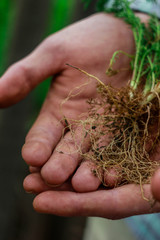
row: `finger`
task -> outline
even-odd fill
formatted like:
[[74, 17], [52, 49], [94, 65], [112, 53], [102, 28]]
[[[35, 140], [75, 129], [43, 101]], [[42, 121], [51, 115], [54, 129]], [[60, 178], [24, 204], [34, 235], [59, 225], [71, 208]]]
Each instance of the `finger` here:
[[70, 182], [68, 182], [62, 185], [58, 186], [52, 186], [52, 187], [47, 185], [44, 181], [39, 173], [33, 173], [29, 175], [24, 179], [23, 186], [26, 192], [31, 193], [40, 193], [48, 190], [67, 191], [72, 191], [72, 188]]
[[[96, 166], [93, 161], [93, 160], [83, 162], [77, 170], [72, 179], [72, 185], [75, 191], [80, 192], [88, 192], [97, 190], [101, 183], [102, 183], [108, 187], [114, 187], [118, 185], [121, 181], [121, 177], [119, 176], [121, 172], [119, 168], [118, 170], [117, 167], [115, 167], [111, 169], [102, 169], [102, 168], [97, 159], [95, 157], [95, 160], [99, 166]], [[105, 135], [105, 138], [100, 138], [98, 143], [98, 147], [102, 146], [107, 145], [108, 139]], [[92, 159], [92, 152], [88, 152], [88, 158]]]
[[97, 177], [96, 172], [96, 166], [92, 163], [88, 161], [84, 161], [77, 170], [72, 179], [72, 185], [75, 191], [80, 192], [88, 192], [97, 190], [101, 183], [100, 179]]
[[36, 173], [33, 173], [29, 175], [24, 179], [23, 186], [26, 192], [31, 193], [39, 193], [43, 191], [52, 190], [52, 188], [46, 185], [42, 178], [41, 178], [40, 174]]
[[156, 200], [160, 202], [160, 169], [156, 171], [152, 179], [151, 183], [151, 187], [153, 195]]
[[56, 148], [51, 157], [42, 168], [41, 170], [41, 174], [45, 181], [50, 184], [61, 184], [66, 181], [75, 170], [80, 162], [82, 157], [80, 152], [85, 152], [88, 150], [89, 146], [89, 138], [84, 136], [85, 132], [84, 131], [81, 127], [77, 127], [73, 135], [71, 132], [67, 132], [63, 138], [59, 143]]
[[[136, 185], [126, 185], [121, 187], [110, 190], [101, 190], [93, 192], [87, 193], [79, 193], [64, 191], [65, 192], [49, 191], [45, 192], [38, 195], [34, 200], [33, 205], [36, 211], [44, 213], [48, 213], [61, 216], [92, 216], [103, 217], [111, 219], [118, 219], [135, 215], [139, 214], [143, 214], [160, 211], [160, 205], [158, 202], [152, 209], [149, 203], [143, 199], [141, 194], [140, 187]], [[145, 185], [145, 192], [148, 197], [151, 197], [150, 185]]]
[[48, 77], [58, 72], [63, 68], [64, 64], [64, 53], [62, 54], [62, 45], [61, 47], [58, 40], [55, 34], [55, 36], [51, 38], [51, 37], [47, 39], [28, 56], [15, 64], [12, 65], [0, 79], [0, 107], [5, 107], [13, 104], [19, 101], [25, 97], [35, 86], [44, 80]]
[[92, 162], [86, 161], [87, 162], [83, 162], [77, 170], [72, 179], [72, 185], [75, 191], [80, 192], [88, 192], [97, 190], [98, 188], [101, 184], [103, 182], [105, 186], [112, 188], [118, 186], [120, 183], [122, 179], [120, 175], [120, 169], [119, 171], [115, 168], [110, 169], [106, 170], [103, 174], [103, 170], [101, 169], [100, 168], [97, 172], [97, 168]]
[[55, 118], [50, 112], [49, 105], [48, 107], [46, 103], [46, 111], [40, 113], [40, 114], [38, 118], [29, 132], [26, 138], [25, 144], [24, 145], [22, 149], [22, 156], [24, 160], [25, 160], [27, 164], [36, 167], [40, 167], [48, 160], [51, 155], [54, 148], [60, 140], [62, 133], [64, 127], [61, 122], [56, 120]]
[[105, 170], [104, 175], [104, 183], [107, 187], [111, 187], [112, 188], [118, 186], [118, 184], [120, 184], [122, 180], [121, 174], [122, 176], [122, 171], [121, 169], [116, 167], [112, 167], [112, 168]]

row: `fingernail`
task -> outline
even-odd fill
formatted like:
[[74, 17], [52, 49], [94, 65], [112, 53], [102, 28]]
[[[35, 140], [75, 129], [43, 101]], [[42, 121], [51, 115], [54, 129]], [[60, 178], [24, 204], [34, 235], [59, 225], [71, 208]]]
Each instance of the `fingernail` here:
[[45, 181], [46, 185], [50, 187], [55, 188], [61, 186], [63, 184], [51, 184]]
[[28, 194], [33, 194], [35, 192], [31, 191], [24, 191]]

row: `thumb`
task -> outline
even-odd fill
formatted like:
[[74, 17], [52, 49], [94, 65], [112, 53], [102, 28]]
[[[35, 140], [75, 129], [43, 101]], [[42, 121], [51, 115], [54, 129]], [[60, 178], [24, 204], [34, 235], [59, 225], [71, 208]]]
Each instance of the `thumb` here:
[[160, 169], [158, 169], [155, 173], [152, 179], [151, 184], [152, 193], [155, 199], [160, 202]]
[[64, 45], [59, 43], [58, 36], [57, 37], [53, 35], [42, 42], [39, 47], [38, 47], [29, 55], [23, 59], [9, 67], [9, 68], [0, 79], [0, 107], [6, 107], [16, 103], [22, 99], [37, 85], [48, 77], [61, 71], [65, 61], [64, 53], [62, 47]]

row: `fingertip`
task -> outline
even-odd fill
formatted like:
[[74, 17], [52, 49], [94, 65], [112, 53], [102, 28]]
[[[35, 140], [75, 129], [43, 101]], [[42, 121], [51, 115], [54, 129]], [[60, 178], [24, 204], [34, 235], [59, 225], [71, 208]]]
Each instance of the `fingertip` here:
[[113, 169], [107, 169], [109, 170], [105, 171], [104, 176], [104, 182], [106, 186], [112, 188], [118, 186], [118, 183], [119, 185], [122, 179], [120, 172], [121, 171], [119, 171], [115, 168], [111, 168]]
[[3, 107], [7, 107], [16, 103], [25, 97], [30, 91], [32, 87], [32, 85], [30, 81], [31, 79], [31, 71], [30, 69], [25, 62], [25, 60], [22, 60], [18, 62], [9, 67], [3, 75], [0, 80], [0, 107], [5, 108]]
[[41, 142], [28, 142], [24, 144], [22, 148], [22, 156], [25, 162], [29, 165], [31, 165], [35, 167], [40, 167], [48, 160], [51, 155], [51, 150], [48, 146]]
[[101, 183], [99, 178], [94, 174], [94, 167], [93, 165], [88, 163], [89, 162], [83, 162], [75, 174], [72, 179], [72, 185], [75, 191], [80, 193], [85, 192], [89, 192], [97, 190]]
[[[42, 44], [26, 57], [10, 66], [3, 75], [0, 80], [0, 107], [4, 108], [14, 104], [25, 98], [30, 91], [38, 85], [38, 84], [54, 74], [60, 71], [63, 64], [64, 58], [64, 54], [59, 54], [62, 50], [61, 44], [56, 39], [51, 37], [52, 41], [51, 40], [47, 40], [42, 42]], [[50, 54], [53, 50], [54, 54]], [[43, 60], [46, 59], [46, 61]]]
[[52, 189], [48, 186], [47, 186], [41, 177], [42, 176], [38, 173], [33, 173], [29, 175], [25, 178], [23, 182], [23, 186], [26, 191], [26, 192], [33, 193], [38, 193]]
[[26, 192], [30, 193], [34, 192], [31, 190], [32, 182], [32, 178], [30, 176], [30, 175], [26, 177], [23, 182], [23, 187]]
[[33, 207], [35, 211], [39, 213], [53, 214], [60, 215], [58, 214], [59, 210], [59, 203], [61, 200], [59, 198], [59, 193], [57, 197], [58, 199], [58, 204], [57, 201], [55, 198], [55, 195], [57, 195], [53, 193], [55, 192], [48, 191], [47, 192], [43, 192], [37, 195], [34, 199], [32, 205], [33, 203]]
[[35, 211], [41, 213], [45, 212], [42, 210], [44, 207], [45, 202], [44, 204], [43, 199], [42, 197], [41, 199], [41, 194], [39, 194], [39, 195], [35, 197], [32, 204]]
[[61, 168], [61, 166], [55, 163], [51, 164], [52, 163], [48, 162], [42, 167], [41, 171], [41, 175], [44, 180], [49, 186], [56, 185], [60, 185], [64, 183], [69, 177], [67, 172]]
[[76, 216], [80, 215], [81, 203], [79, 208], [78, 202], [77, 202], [79, 198], [76, 195], [76, 193], [74, 193], [66, 191], [61, 192], [57, 191], [47, 191], [42, 193], [41, 193], [35, 197], [34, 201], [33, 202], [33, 207], [35, 210], [36, 211], [40, 213], [53, 214], [59, 216], [65, 216], [69, 217], [72, 216]]
[[98, 188], [100, 184], [99, 179], [98, 180], [95, 176], [94, 179], [94, 181], [92, 177], [90, 178], [91, 177], [86, 177], [86, 179], [82, 180], [82, 178], [78, 176], [74, 176], [72, 180], [72, 185], [75, 191], [81, 193], [96, 191]]

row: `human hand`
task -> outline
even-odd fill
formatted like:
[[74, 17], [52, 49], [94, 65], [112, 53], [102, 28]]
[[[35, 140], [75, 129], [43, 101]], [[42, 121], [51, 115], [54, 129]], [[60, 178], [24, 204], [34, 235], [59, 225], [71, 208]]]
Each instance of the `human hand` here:
[[[79, 215], [81, 210], [85, 209], [81, 214], [103, 216], [101, 207], [102, 201], [113, 200], [113, 207], [115, 211], [111, 210], [111, 204], [106, 210], [104, 216], [112, 218], [116, 215], [120, 218], [126, 216], [143, 213], [149, 209], [142, 200], [141, 196], [135, 199], [139, 191], [138, 187], [125, 186], [120, 188], [106, 191], [99, 190], [92, 193], [80, 194], [74, 193], [70, 185], [65, 188], [66, 192], [57, 192], [47, 185], [41, 185], [41, 175], [49, 185], [63, 184], [74, 172], [81, 160], [79, 155], [63, 155], [54, 150], [58, 144], [63, 147], [61, 139], [62, 134], [65, 123], [59, 122], [62, 118], [60, 107], [61, 102], [68, 96], [69, 92], [77, 86], [83, 85], [86, 80], [79, 72], [65, 66], [66, 62], [70, 63], [81, 68], [98, 77], [107, 84], [111, 81], [113, 86], [120, 87], [126, 83], [130, 76], [130, 72], [122, 72], [113, 78], [106, 78], [105, 70], [114, 51], [121, 49], [131, 54], [134, 50], [134, 44], [131, 31], [126, 24], [110, 15], [102, 14], [98, 14], [71, 26], [50, 37], [46, 40], [30, 55], [10, 68], [2, 78], [0, 84], [0, 100], [1, 106], [10, 105], [24, 98], [32, 88], [49, 76], [54, 75], [51, 87], [45, 102], [38, 118], [28, 135], [22, 153], [25, 160], [29, 165], [39, 167], [41, 174], [37, 184], [44, 187], [41, 191], [37, 190], [31, 175], [25, 182], [24, 186], [26, 190], [36, 192], [47, 191], [36, 197], [34, 204], [38, 211], [48, 212], [56, 214], [53, 210], [53, 205], [46, 209], [44, 207], [54, 200], [53, 193], [57, 200], [64, 196], [66, 200], [60, 205], [57, 214], [64, 215], [70, 214], [66, 212], [61, 213], [65, 204], [67, 204], [71, 211], [70, 215]], [[69, 118], [76, 119], [83, 112], [87, 111], [86, 99], [96, 97], [96, 88], [94, 83], [85, 86], [83, 93], [78, 95], [74, 98], [69, 99], [63, 107], [63, 114]], [[100, 181], [92, 175], [89, 166], [84, 162], [78, 169], [72, 180], [72, 185], [76, 191], [83, 192], [96, 190], [100, 186]], [[121, 61], [116, 63], [114, 68], [119, 69], [129, 66], [129, 61], [127, 57], [122, 56]], [[131, 191], [135, 190], [135, 195], [129, 203], [125, 202], [124, 198], [130, 198]], [[75, 148], [70, 138], [70, 134], [68, 131], [65, 139], [70, 139], [71, 147]], [[129, 205], [137, 202], [137, 207], [131, 212], [131, 205]], [[72, 208], [72, 199], [75, 198], [75, 203]], [[118, 215], [119, 208], [124, 204], [125, 210], [122, 207]], [[83, 204], [91, 205], [91, 207], [83, 207]], [[115, 192], [118, 198], [113, 198]], [[77, 131], [77, 138], [81, 135]], [[48, 193], [48, 189], [53, 191]], [[80, 210], [76, 212], [76, 208]]]
[[[97, 189], [100, 183], [91, 173], [90, 169], [85, 162], [78, 168], [76, 173], [72, 179], [72, 185], [70, 181], [66, 182], [59, 187], [49, 187], [44, 181], [40, 173], [33, 173], [26, 178], [24, 182], [24, 187], [27, 191], [37, 193], [38, 195], [35, 199], [33, 205], [37, 211], [42, 212], [65, 216], [81, 215], [86, 216], [97, 216], [109, 218], [113, 219], [117, 219], [134, 215], [154, 212], [158, 212], [160, 208], [159, 203], [155, 204], [153, 208], [151, 208], [150, 204], [142, 199], [141, 191], [139, 186], [133, 185], [128, 185], [120, 187], [115, 189], [109, 190]], [[152, 198], [151, 187], [150, 185], [145, 185], [144, 188], [145, 196], [151, 199]], [[78, 193], [73, 190], [75, 189], [80, 192], [92, 191], [95, 190], [94, 192], [86, 193]], [[36, 168], [30, 168], [31, 172], [36, 171]], [[134, 46], [131, 44], [131, 53]], [[117, 84], [117, 80], [115, 80], [115, 85]], [[64, 173], [64, 170], [59, 172]]]
[[[53, 80], [48, 94], [38, 118], [27, 136], [22, 152], [23, 157], [27, 164], [41, 168], [41, 174], [47, 183], [53, 185], [62, 184], [71, 176], [77, 167], [81, 160], [79, 154], [69, 155], [58, 153], [55, 149], [57, 145], [62, 146], [61, 152], [65, 152], [66, 147], [64, 141], [70, 141], [70, 147], [74, 152], [74, 148], [70, 132], [67, 132], [63, 139], [61, 140], [62, 133], [65, 126], [65, 122], [60, 121], [64, 115], [68, 118], [77, 119], [80, 114], [87, 111], [88, 106], [86, 102], [87, 98], [96, 97], [96, 86], [95, 82], [85, 85], [82, 93], [73, 98], [70, 98], [63, 106], [63, 116], [60, 110], [60, 105], [62, 102], [75, 87], [80, 86], [88, 81], [81, 73], [65, 65], [65, 63], [70, 63], [81, 68], [98, 77], [107, 84], [111, 81], [113, 86], [120, 87], [125, 84], [129, 78], [130, 72], [126, 71], [122, 72], [113, 78], [106, 78], [105, 71], [113, 52], [120, 49], [130, 53], [134, 52], [134, 44], [132, 34], [128, 26], [122, 21], [110, 15], [102, 13], [94, 15], [63, 30], [51, 36], [47, 39], [32, 53], [24, 59], [10, 67], [1, 79], [0, 84], [0, 106], [6, 106], [18, 102], [28, 94], [36, 85], [44, 80], [48, 77], [54, 75]], [[79, 191], [93, 190], [91, 178], [98, 188], [100, 182], [88, 173], [88, 185], [84, 184], [84, 175], [90, 171], [84, 163], [73, 179], [74, 188]], [[114, 65], [118, 69], [129, 66], [129, 59], [123, 55], [120, 60]], [[77, 130], [77, 139], [80, 138], [79, 130]], [[85, 147], [87, 151], [87, 144]]]

